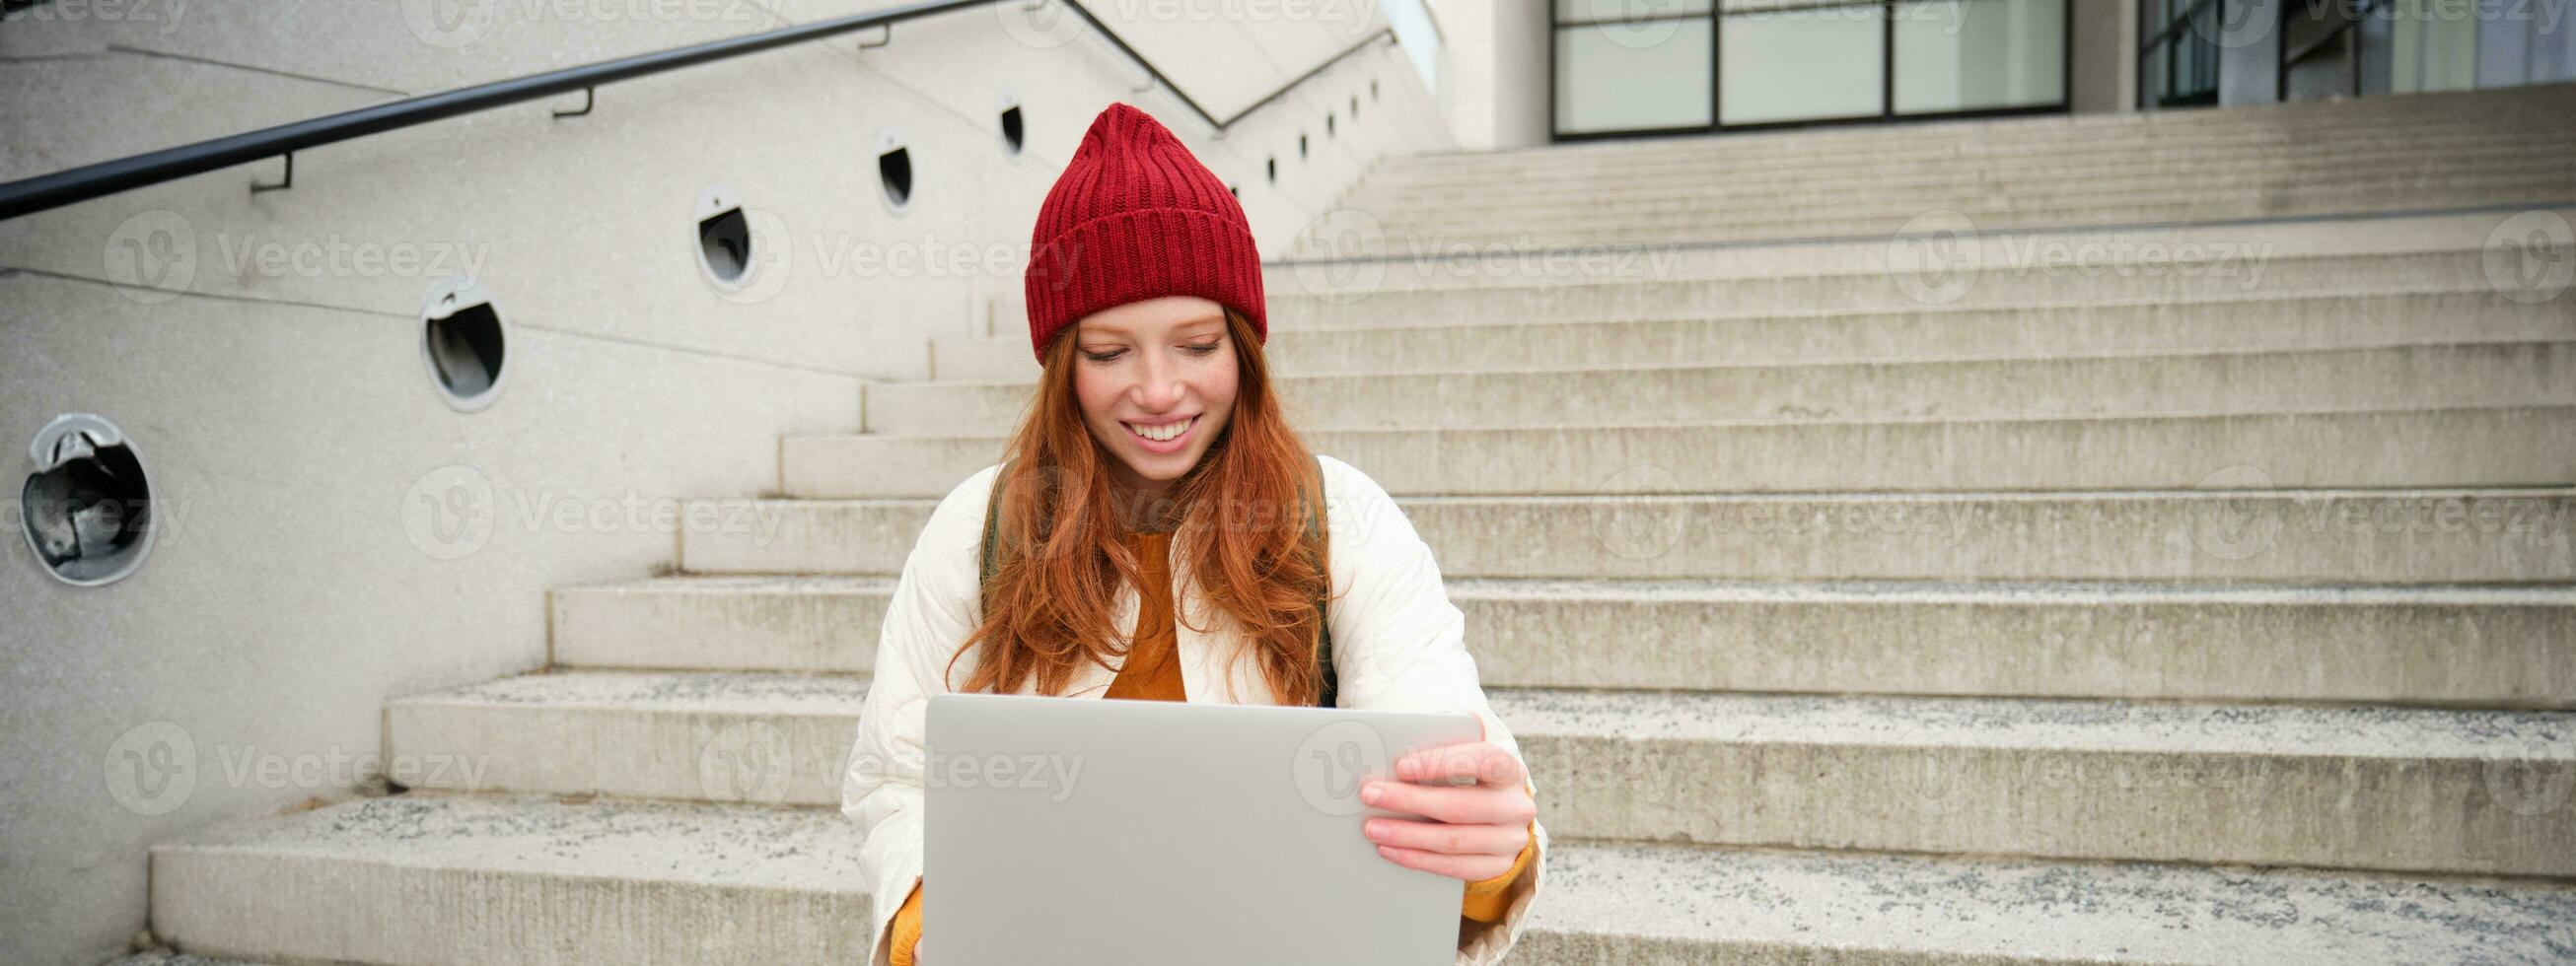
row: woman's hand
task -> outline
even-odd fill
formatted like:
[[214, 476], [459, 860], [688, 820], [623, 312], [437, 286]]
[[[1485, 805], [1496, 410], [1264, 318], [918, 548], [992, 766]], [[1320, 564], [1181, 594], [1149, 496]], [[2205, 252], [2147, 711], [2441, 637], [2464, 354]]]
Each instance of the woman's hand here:
[[[1526, 773], [1518, 759], [1494, 743], [1479, 741], [1422, 750], [1396, 762], [1397, 780], [1371, 779], [1362, 786], [1361, 799], [1365, 805], [1424, 816], [1425, 820], [1373, 817], [1365, 820], [1364, 831], [1384, 857], [1400, 865], [1472, 882], [1498, 876], [1511, 868], [1530, 835], [1535, 806], [1524, 784]], [[1448, 783], [1473, 778], [1473, 785]]]

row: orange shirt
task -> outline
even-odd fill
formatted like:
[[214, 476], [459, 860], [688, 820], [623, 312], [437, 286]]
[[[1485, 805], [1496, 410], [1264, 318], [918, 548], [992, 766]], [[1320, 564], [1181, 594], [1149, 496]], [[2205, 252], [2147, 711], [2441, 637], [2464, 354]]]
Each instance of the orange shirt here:
[[[1183, 701], [1187, 697], [1180, 661], [1176, 659], [1176, 635], [1169, 572], [1169, 533], [1128, 533], [1128, 540], [1140, 559], [1142, 584], [1138, 630], [1133, 648], [1104, 697], [1111, 699]], [[1465, 884], [1461, 915], [1481, 923], [1500, 922], [1509, 907], [1505, 891], [1531, 861], [1535, 837], [1518, 854], [1512, 867], [1493, 878]], [[922, 888], [918, 883], [889, 924], [893, 966], [911, 966], [913, 949], [919, 938]]]

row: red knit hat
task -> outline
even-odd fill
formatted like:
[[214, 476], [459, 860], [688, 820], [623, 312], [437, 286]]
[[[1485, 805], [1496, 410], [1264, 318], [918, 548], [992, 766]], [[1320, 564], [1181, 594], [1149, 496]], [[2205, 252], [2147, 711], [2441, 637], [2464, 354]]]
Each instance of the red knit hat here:
[[1261, 267], [1245, 214], [1226, 186], [1157, 120], [1126, 103], [1112, 103], [1096, 117], [1069, 163], [1053, 185], [1036, 218], [1024, 287], [1033, 348], [1042, 363], [1051, 338], [1088, 314], [1131, 302], [1169, 295], [1201, 296], [1236, 310], [1248, 319], [1257, 339], [1267, 342]]

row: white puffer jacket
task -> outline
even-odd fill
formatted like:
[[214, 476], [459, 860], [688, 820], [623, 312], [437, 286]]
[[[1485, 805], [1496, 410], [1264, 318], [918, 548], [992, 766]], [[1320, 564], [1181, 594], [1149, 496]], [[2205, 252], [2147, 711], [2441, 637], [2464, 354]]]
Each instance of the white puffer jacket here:
[[[975, 473], [943, 498], [911, 551], [884, 619], [870, 688], [844, 780], [842, 811], [860, 826], [862, 870], [874, 900], [868, 941], [872, 966], [890, 964], [888, 924], [923, 872], [925, 710], [929, 695], [954, 689], [939, 672], [980, 621], [979, 556], [987, 502], [999, 465]], [[1487, 739], [1519, 756], [1516, 740], [1491, 709], [1463, 640], [1464, 616], [1448, 599], [1430, 549], [1384, 489], [1360, 471], [1332, 457], [1323, 457], [1333, 598], [1328, 609], [1341, 708], [1470, 713], [1481, 719]], [[1211, 626], [1204, 600], [1194, 598], [1176, 607], [1175, 636], [1190, 703], [1277, 704], [1253, 660], [1226, 661], [1229, 622], [1208, 635], [1189, 625]], [[1512, 885], [1506, 917], [1495, 924], [1464, 919], [1456, 966], [1486, 966], [1499, 961], [1518, 939], [1543, 881], [1547, 832], [1536, 827], [1534, 860]], [[1098, 699], [1114, 680], [1114, 672], [1085, 662], [1066, 696]], [[1128, 586], [1117, 601], [1120, 626], [1133, 629], [1141, 598]], [[959, 659], [950, 680], [962, 683], [975, 662], [972, 655]], [[1170, 568], [1178, 595], [1189, 567], [1177, 559]]]

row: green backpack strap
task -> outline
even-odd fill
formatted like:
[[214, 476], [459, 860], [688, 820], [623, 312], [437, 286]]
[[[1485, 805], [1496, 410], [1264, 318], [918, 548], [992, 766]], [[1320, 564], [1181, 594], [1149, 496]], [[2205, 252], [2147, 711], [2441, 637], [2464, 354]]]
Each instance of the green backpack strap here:
[[996, 476], [988, 496], [988, 507], [981, 545], [979, 589], [990, 585], [996, 571], [996, 539], [1001, 495], [1010, 473], [1010, 465], [1007, 461]]
[[[1317, 650], [1320, 669], [1320, 688], [1317, 707], [1337, 707], [1337, 672], [1333, 659], [1328, 607], [1330, 579], [1328, 554], [1318, 551], [1316, 565], [1323, 573], [1326, 590], [1316, 601], [1319, 629]], [[1319, 455], [1312, 457], [1315, 469], [1315, 489], [1318, 505], [1305, 506], [1305, 532], [1311, 538], [1318, 538], [1315, 546], [1322, 548], [1329, 544], [1319, 536], [1325, 523], [1324, 514], [1329, 511], [1322, 505], [1324, 474]]]
[[[989, 585], [996, 571], [997, 533], [1002, 492], [1009, 475], [1010, 465], [1006, 462], [996, 477], [990, 492], [980, 554], [980, 587]], [[1317, 707], [1337, 707], [1337, 671], [1332, 658], [1332, 642], [1327, 611], [1329, 592], [1317, 598], [1316, 607], [1319, 618], [1318, 656], [1321, 678]], [[1305, 533], [1311, 538], [1316, 537], [1325, 525], [1324, 512], [1320, 499], [1314, 504], [1308, 504], [1301, 493]], [[1316, 491], [1320, 498], [1323, 482], [1323, 470], [1318, 456], [1314, 463], [1316, 474]], [[1319, 555], [1316, 566], [1324, 572], [1329, 589], [1328, 556]]]

